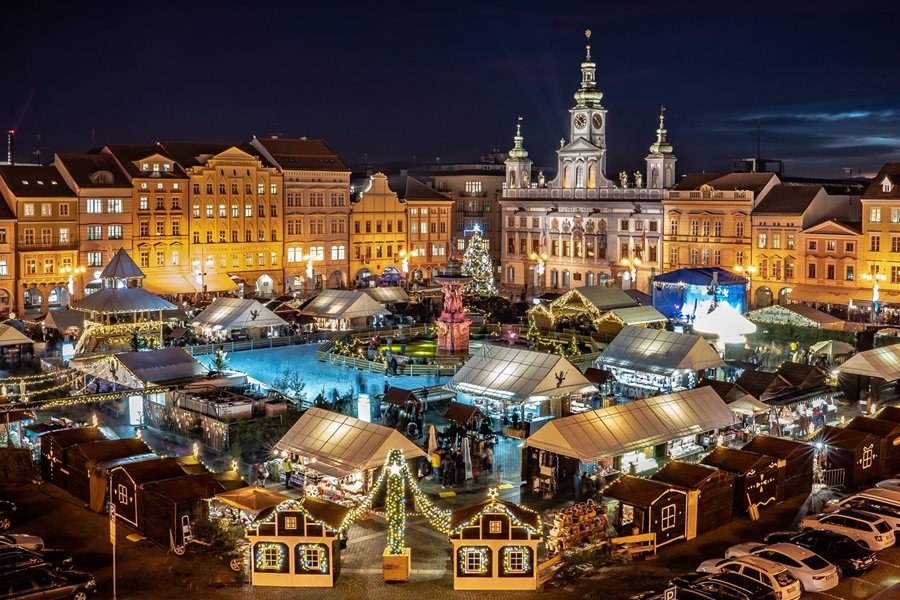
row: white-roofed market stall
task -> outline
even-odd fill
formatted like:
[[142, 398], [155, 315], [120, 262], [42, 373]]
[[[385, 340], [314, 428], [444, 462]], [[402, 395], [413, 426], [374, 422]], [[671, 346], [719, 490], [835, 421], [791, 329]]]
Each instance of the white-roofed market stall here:
[[341, 290], [330, 289], [323, 291], [307, 305], [301, 309], [301, 314], [313, 317], [321, 329], [338, 330], [348, 330], [364, 328], [384, 316], [392, 314], [370, 295], [361, 291]]
[[661, 391], [667, 392], [693, 388], [696, 383], [699, 372], [724, 365], [724, 361], [705, 339], [696, 335], [678, 333], [670, 331], [627, 326], [617, 335], [597, 360], [597, 366], [612, 372], [619, 384], [626, 386], [632, 395], [640, 396]]
[[882, 390], [887, 384], [895, 384], [900, 378], [900, 343], [864, 351], [855, 355], [837, 367], [841, 389], [850, 401], [857, 401], [865, 390], [870, 389], [873, 394], [872, 401], [878, 401]]
[[249, 299], [218, 297], [191, 321], [191, 325], [200, 328], [202, 333], [207, 336], [224, 335], [224, 332], [232, 332], [240, 330], [245, 330], [255, 337], [259, 337], [263, 330], [274, 327], [279, 327], [286, 324], [284, 320], [258, 301]]
[[276, 451], [293, 456], [298, 469], [294, 473], [295, 480], [308, 496], [316, 496], [333, 501], [352, 504], [366, 493], [374, 482], [373, 471], [383, 466], [391, 450], [402, 450], [405, 458], [409, 460], [425, 456], [425, 452], [413, 442], [396, 430], [349, 416], [315, 407], [310, 407], [275, 445]]

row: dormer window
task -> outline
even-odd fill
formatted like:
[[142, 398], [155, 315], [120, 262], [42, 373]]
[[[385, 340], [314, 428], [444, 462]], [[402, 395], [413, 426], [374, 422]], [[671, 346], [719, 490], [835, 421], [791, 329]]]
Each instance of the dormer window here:
[[891, 193], [893, 189], [893, 185], [889, 178], [885, 177], [885, 178], [882, 183], [882, 191], [885, 193]]
[[114, 180], [112, 172], [107, 171], [98, 171], [90, 174], [89, 179], [92, 183], [97, 184], [112, 184]]
[[168, 163], [164, 163], [163, 166], [163, 171], [165, 172], [169, 172], [171, 169], [171, 165]]
[[141, 170], [144, 171], [148, 171], [149, 169], [149, 164], [147, 163], [142, 163], [141, 166]]
[[158, 172], [160, 171], [160, 167], [158, 163], [154, 163], [153, 166], [153, 170], [154, 172]]

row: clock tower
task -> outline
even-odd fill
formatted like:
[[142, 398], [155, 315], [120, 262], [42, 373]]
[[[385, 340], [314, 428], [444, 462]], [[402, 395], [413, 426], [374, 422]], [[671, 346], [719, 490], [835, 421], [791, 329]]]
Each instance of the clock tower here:
[[574, 107], [570, 109], [570, 121], [571, 125], [570, 142], [574, 142], [578, 137], [589, 141], [596, 146], [605, 150], [605, 138], [606, 110], [601, 103], [603, 93], [598, 90], [596, 84], [596, 65], [592, 60], [590, 52], [591, 48], [590, 44], [591, 30], [585, 32], [587, 40], [585, 61], [581, 63], [582, 80], [580, 88], [575, 92], [574, 96], [576, 103]]

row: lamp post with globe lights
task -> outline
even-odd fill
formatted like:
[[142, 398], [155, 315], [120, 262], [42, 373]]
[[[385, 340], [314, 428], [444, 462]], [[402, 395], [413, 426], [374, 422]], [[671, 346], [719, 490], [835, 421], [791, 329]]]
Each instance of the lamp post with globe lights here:
[[632, 258], [625, 258], [621, 259], [620, 264], [628, 269], [626, 272], [629, 280], [629, 289], [637, 289], [637, 283], [636, 278], [638, 269], [642, 264], [640, 257], [634, 257]]
[[861, 279], [868, 282], [872, 282], [873, 286], [872, 291], [872, 305], [871, 318], [873, 325], [876, 321], [876, 317], [878, 306], [880, 287], [880, 282], [884, 281], [888, 278], [883, 274], [876, 271], [872, 273], [865, 273], [860, 276]]

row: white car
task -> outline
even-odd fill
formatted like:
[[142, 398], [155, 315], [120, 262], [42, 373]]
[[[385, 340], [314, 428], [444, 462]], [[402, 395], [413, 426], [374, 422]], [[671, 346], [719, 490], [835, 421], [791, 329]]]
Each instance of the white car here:
[[761, 582], [773, 588], [779, 600], [797, 600], [801, 595], [802, 591], [800, 582], [788, 569], [774, 562], [755, 555], [749, 555], [738, 558], [724, 558], [714, 559], [703, 561], [696, 571], [704, 573], [736, 572]]
[[890, 525], [882, 519], [874, 515], [849, 509], [840, 509], [833, 512], [804, 517], [799, 524], [799, 529], [803, 531], [811, 529], [824, 529], [837, 532], [851, 538], [870, 550], [879, 551], [894, 545], [895, 541], [894, 533]]
[[895, 530], [900, 529], [900, 500], [895, 500], [886, 494], [880, 492], [887, 492], [878, 488], [857, 493], [842, 499], [827, 503], [824, 509], [825, 512], [833, 512], [842, 508], [850, 509], [874, 515], [883, 519]]
[[819, 555], [803, 547], [788, 543], [776, 543], [765, 548], [753, 551], [753, 555], [767, 559], [783, 566], [799, 579], [804, 591], [821, 592], [826, 591], [838, 585], [839, 579], [837, 568]]
[[39, 551], [45, 547], [44, 542], [40, 537], [24, 534], [6, 533], [4, 534], [0, 534], [0, 547], [5, 546], [16, 545], [21, 546], [30, 550]]
[[875, 485], [876, 488], [891, 490], [900, 493], [900, 479], [888, 479], [880, 482]]

